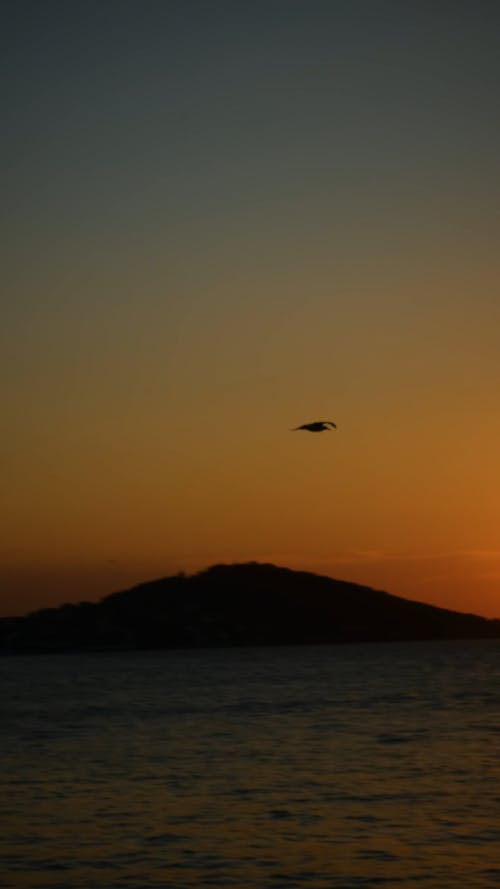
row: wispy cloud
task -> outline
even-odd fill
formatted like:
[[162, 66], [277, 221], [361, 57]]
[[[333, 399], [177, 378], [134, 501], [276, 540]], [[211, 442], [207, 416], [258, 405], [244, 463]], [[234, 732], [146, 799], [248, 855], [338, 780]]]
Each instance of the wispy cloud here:
[[388, 566], [406, 565], [409, 572], [412, 565], [428, 566], [424, 574], [448, 574], [453, 566], [466, 576], [470, 572], [481, 578], [491, 578], [500, 577], [500, 550], [474, 549], [454, 550], [435, 552], [404, 552], [380, 548], [316, 554], [308, 554], [297, 552], [283, 552], [264, 553], [256, 557], [256, 561], [265, 561], [288, 566], [293, 568], [319, 571], [323, 570], [328, 574], [337, 569], [361, 569]]
[[330, 564], [346, 564], [396, 562], [422, 562], [451, 561], [459, 560], [481, 562], [500, 562], [500, 550], [468, 550], [446, 551], [430, 553], [414, 552], [398, 552], [380, 549], [372, 550], [357, 550], [342, 554], [334, 554], [324, 561]]

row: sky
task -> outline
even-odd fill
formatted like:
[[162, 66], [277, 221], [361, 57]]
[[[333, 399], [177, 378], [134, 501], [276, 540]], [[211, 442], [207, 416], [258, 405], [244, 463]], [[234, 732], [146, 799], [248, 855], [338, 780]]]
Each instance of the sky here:
[[[70, 601], [93, 600], [141, 581], [222, 562], [263, 561], [338, 577], [452, 609], [500, 617], [500, 293], [500, 5], [492, 0], [307, 0], [4, 0], [1, 11], [2, 121], [2, 323], [0, 327], [1, 453], [0, 614], [17, 614]], [[339, 428], [319, 434], [289, 431], [296, 425], [318, 419], [334, 420]]]

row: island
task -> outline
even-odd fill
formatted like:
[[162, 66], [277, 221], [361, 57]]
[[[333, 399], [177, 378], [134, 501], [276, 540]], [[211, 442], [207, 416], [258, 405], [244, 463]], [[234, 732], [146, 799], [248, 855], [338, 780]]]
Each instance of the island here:
[[240, 564], [218, 564], [192, 575], [180, 574], [147, 582], [126, 590], [113, 593], [96, 602], [84, 602], [35, 611], [26, 616], [0, 618], [0, 654], [112, 650], [242, 646], [319, 644], [443, 639], [500, 638], [500, 620], [462, 613], [411, 600], [368, 587], [308, 572], [254, 562]]

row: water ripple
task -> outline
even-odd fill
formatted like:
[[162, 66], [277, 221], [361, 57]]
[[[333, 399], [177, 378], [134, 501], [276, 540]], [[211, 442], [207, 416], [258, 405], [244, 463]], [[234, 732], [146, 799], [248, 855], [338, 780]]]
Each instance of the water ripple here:
[[499, 767], [497, 760], [500, 664], [498, 643], [428, 644], [213, 651], [3, 659], [5, 692], [2, 696], [2, 772], [0, 776], [4, 880], [19, 889], [197, 889], [205, 885], [258, 889], [354, 889], [358, 887], [427, 887], [431, 889], [490, 889], [500, 881], [497, 852], [500, 841]]

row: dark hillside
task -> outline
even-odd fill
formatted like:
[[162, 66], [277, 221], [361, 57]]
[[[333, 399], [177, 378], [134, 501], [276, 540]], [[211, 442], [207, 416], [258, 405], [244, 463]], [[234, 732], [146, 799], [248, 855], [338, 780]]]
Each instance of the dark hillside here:
[[111, 595], [96, 603], [84, 603], [39, 611], [23, 617], [0, 619], [0, 652], [24, 652], [278, 644], [293, 644], [432, 639], [500, 637], [500, 621], [460, 613], [405, 599], [374, 589], [305, 572], [300, 572], [267, 564], [249, 563], [232, 565], [217, 565], [192, 576], [178, 575], [146, 583]]

